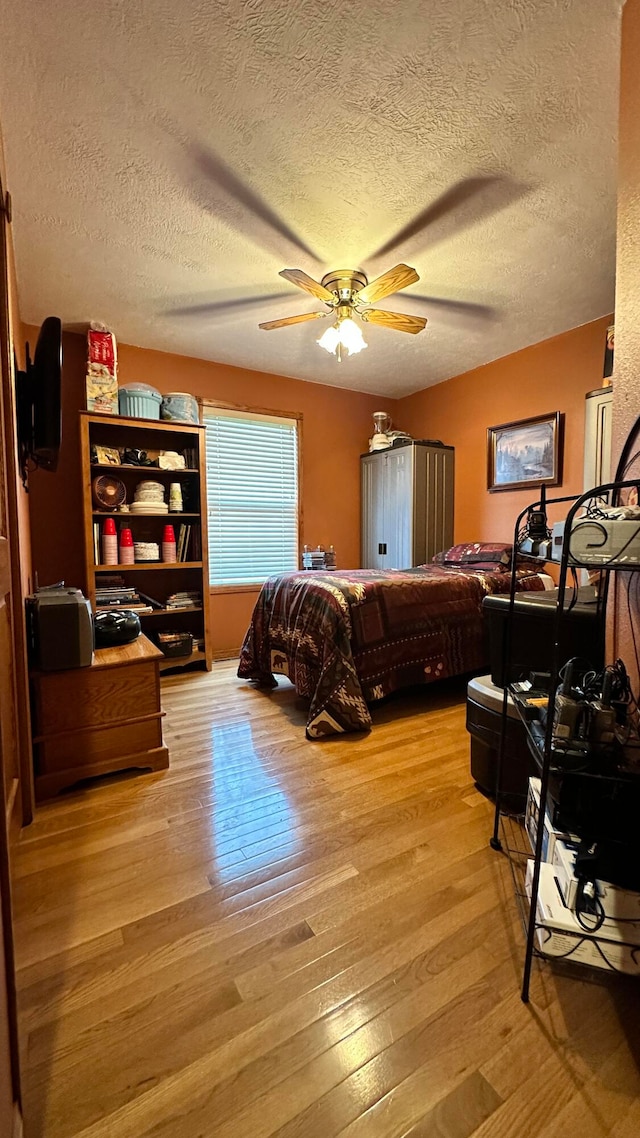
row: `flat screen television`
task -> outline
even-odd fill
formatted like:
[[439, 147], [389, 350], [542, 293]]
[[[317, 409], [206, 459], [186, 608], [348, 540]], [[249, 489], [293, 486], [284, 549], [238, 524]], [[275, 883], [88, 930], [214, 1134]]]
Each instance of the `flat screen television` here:
[[61, 441], [62, 430], [61, 409], [62, 356], [62, 324], [58, 317], [47, 317], [40, 328], [33, 361], [31, 361], [28, 343], [26, 347], [26, 371], [16, 370], [17, 427], [20, 462], [23, 483], [25, 486], [30, 465], [52, 471], [56, 471]]

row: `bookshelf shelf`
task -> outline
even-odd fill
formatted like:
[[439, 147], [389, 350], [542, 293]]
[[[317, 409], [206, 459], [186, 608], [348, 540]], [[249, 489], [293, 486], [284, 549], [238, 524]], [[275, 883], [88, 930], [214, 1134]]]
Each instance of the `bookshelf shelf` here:
[[202, 606], [198, 607], [198, 606], [189, 607], [185, 606], [180, 608], [165, 608], [152, 611], [152, 612], [140, 614], [142, 618], [162, 617], [179, 615], [187, 613], [199, 613], [203, 612]]
[[156, 478], [156, 476], [172, 476], [172, 480], [175, 480], [181, 476], [187, 474], [199, 474], [200, 472], [194, 468], [185, 468], [178, 470], [169, 470], [156, 467], [152, 467], [129, 464], [112, 464], [108, 463], [104, 464], [92, 463], [89, 470], [102, 471], [108, 471], [117, 475], [120, 472], [136, 472], [141, 478]]
[[107, 511], [101, 510], [94, 510], [92, 515], [94, 519], [103, 520], [108, 517], [112, 517], [116, 520], [123, 521], [126, 519], [134, 519], [139, 517], [150, 518], [157, 518], [167, 524], [177, 524], [182, 518], [200, 518], [200, 513], [188, 513], [184, 512], [176, 513], [158, 514], [150, 512], [149, 513], [140, 511], [132, 512]]
[[[84, 538], [87, 590], [92, 606], [96, 611], [96, 590], [120, 591], [119, 604], [98, 604], [100, 608], [114, 609], [127, 607], [126, 600], [144, 589], [137, 603], [145, 603], [145, 593], [162, 606], [139, 614], [152, 641], [160, 631], [189, 631], [204, 650], [196, 649], [187, 657], [167, 657], [160, 662], [161, 671], [199, 664], [211, 669], [211, 649], [208, 601], [209, 584], [208, 565], [205, 451], [205, 428], [199, 425], [136, 419], [122, 416], [106, 416], [80, 412], [82, 450]], [[177, 562], [139, 561], [128, 565], [96, 563], [96, 533], [101, 536], [103, 520], [113, 518], [117, 527], [131, 527], [135, 540], [161, 541], [163, 526], [173, 525], [178, 542], [180, 529], [186, 531], [184, 546], [191, 559]], [[92, 479], [105, 471], [123, 479], [127, 488], [127, 500], [132, 499], [137, 480], [153, 479], [162, 482], [168, 495], [169, 483], [182, 483], [185, 511], [162, 514], [97, 510], [92, 494]], [[181, 471], [129, 464], [92, 464], [90, 458], [94, 445], [118, 449], [145, 450], [151, 458], [166, 449], [185, 454], [187, 465]], [[177, 608], [167, 607], [167, 599], [190, 593], [201, 603]], [[115, 584], [110, 577], [119, 578]]]
[[125, 573], [139, 571], [162, 571], [166, 570], [171, 571], [189, 569], [202, 569], [203, 561], [175, 562], [159, 562], [151, 561], [149, 562], [138, 562], [133, 564], [99, 565], [94, 566], [95, 573]]
[[160, 672], [164, 672], [170, 669], [175, 669], [199, 662], [205, 662], [206, 658], [204, 653], [198, 650], [194, 650], [189, 657], [167, 657], [159, 662]]

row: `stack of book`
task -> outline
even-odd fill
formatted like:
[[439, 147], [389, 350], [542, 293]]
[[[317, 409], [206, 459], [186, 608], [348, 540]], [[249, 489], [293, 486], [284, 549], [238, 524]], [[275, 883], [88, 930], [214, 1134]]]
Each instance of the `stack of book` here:
[[133, 588], [125, 586], [107, 586], [96, 587], [96, 610], [101, 611], [117, 609], [126, 609], [136, 611], [139, 615], [154, 612], [154, 606], [149, 599], [140, 594]]
[[166, 610], [202, 608], [202, 596], [200, 592], [194, 591], [181, 591], [167, 596], [166, 606]]
[[201, 546], [200, 529], [199, 525], [183, 524], [180, 525], [176, 540], [176, 560], [179, 562], [190, 561], [199, 561], [201, 558]]
[[336, 556], [332, 545], [327, 552], [321, 546], [316, 549], [310, 549], [305, 545], [302, 556], [302, 569], [307, 570], [336, 569]]

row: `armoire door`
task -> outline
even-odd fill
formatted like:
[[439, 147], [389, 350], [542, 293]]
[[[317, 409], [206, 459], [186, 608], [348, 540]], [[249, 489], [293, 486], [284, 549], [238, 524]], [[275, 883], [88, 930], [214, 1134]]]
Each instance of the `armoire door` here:
[[412, 566], [412, 550], [414, 515], [413, 486], [413, 465], [414, 447], [406, 446], [385, 454], [385, 470], [384, 479], [385, 489], [383, 513], [384, 519], [384, 531], [387, 553], [384, 564], [386, 568], [403, 569]]
[[408, 568], [412, 563], [412, 551], [414, 516], [414, 447], [407, 446], [362, 457], [362, 567], [375, 569], [396, 568]]
[[362, 457], [361, 464], [361, 563], [363, 568], [381, 568], [384, 564], [384, 554], [381, 548], [384, 525], [384, 455], [374, 455]]

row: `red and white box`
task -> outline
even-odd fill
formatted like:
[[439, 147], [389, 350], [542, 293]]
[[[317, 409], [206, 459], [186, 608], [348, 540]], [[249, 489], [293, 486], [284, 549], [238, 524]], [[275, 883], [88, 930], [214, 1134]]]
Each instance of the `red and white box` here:
[[88, 346], [87, 374], [86, 381], [87, 409], [95, 413], [118, 414], [117, 346], [115, 336], [102, 325], [92, 324], [87, 334]]

